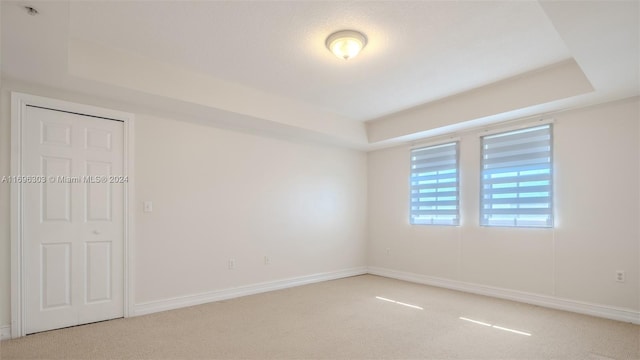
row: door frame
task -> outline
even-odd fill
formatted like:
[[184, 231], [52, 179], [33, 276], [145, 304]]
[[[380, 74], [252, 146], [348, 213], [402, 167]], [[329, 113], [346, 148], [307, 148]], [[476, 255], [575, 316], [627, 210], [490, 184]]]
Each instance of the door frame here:
[[[34, 174], [22, 174], [22, 125], [25, 115], [26, 106], [30, 105], [100, 118], [104, 118], [122, 121], [124, 133], [123, 144], [123, 176], [128, 176], [128, 181], [124, 189], [124, 206], [123, 261], [124, 265], [123, 274], [123, 317], [133, 316], [134, 304], [134, 223], [135, 206], [133, 172], [134, 128], [134, 115], [130, 113], [32, 95], [16, 92], [11, 92], [11, 175], [36, 175]], [[26, 319], [25, 272], [23, 260], [23, 214], [22, 183], [11, 183], [10, 220], [11, 256], [11, 338], [26, 336]]]

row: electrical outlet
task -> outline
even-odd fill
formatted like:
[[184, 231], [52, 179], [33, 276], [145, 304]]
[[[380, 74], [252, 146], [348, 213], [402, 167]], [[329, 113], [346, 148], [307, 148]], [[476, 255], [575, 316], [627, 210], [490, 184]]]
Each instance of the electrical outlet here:
[[271, 262], [270, 258], [268, 256], [264, 256], [264, 265], [269, 265]]
[[235, 259], [229, 259], [228, 263], [228, 267], [230, 271], [231, 270], [235, 269], [236, 265]]
[[153, 205], [152, 201], [144, 201], [143, 204], [143, 212], [152, 212], [153, 210]]
[[390, 248], [386, 248], [386, 255], [390, 255], [390, 251], [391, 249]]
[[619, 282], [625, 282], [625, 271], [623, 270], [617, 270], [616, 273], [616, 281]]

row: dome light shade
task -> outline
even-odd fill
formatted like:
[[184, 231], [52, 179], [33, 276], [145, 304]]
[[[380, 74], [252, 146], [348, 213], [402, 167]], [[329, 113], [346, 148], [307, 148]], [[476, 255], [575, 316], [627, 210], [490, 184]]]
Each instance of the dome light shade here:
[[357, 56], [360, 51], [367, 45], [367, 39], [365, 35], [355, 30], [341, 30], [328, 36], [326, 40], [326, 46], [333, 54], [342, 59], [347, 60]]

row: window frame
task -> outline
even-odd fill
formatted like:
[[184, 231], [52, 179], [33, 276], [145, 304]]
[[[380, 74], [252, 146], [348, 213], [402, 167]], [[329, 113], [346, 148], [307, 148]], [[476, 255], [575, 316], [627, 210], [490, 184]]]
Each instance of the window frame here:
[[[480, 157], [479, 168], [479, 202], [478, 206], [479, 210], [479, 224], [481, 227], [494, 228], [520, 228], [543, 229], [554, 229], [556, 224], [555, 217], [555, 192], [554, 149], [554, 120], [546, 121], [534, 124], [529, 124], [512, 128], [497, 130], [489, 133], [485, 133], [479, 136]], [[484, 194], [485, 190], [484, 167], [484, 137], [493, 136], [530, 129], [542, 127], [546, 125], [549, 129], [549, 203], [548, 210], [549, 221], [548, 225], [533, 225], [529, 224], [521, 225], [517, 224], [517, 220], [514, 225], [498, 224], [493, 224], [485, 223], [484, 218]]]
[[[456, 227], [461, 225], [461, 211], [460, 200], [461, 188], [460, 183], [461, 179], [460, 172], [460, 149], [461, 143], [460, 139], [456, 138], [454, 139], [448, 139], [445, 141], [429, 143], [411, 147], [409, 157], [409, 197], [408, 201], [409, 211], [409, 225], [414, 226], [452, 226]], [[413, 194], [412, 184], [413, 164], [413, 151], [444, 146], [455, 144], [455, 160], [456, 192], [456, 209], [455, 222], [449, 223], [442, 223], [438, 222], [434, 223], [432, 218], [431, 223], [418, 223], [414, 222], [413, 209], [413, 200], [412, 202]]]

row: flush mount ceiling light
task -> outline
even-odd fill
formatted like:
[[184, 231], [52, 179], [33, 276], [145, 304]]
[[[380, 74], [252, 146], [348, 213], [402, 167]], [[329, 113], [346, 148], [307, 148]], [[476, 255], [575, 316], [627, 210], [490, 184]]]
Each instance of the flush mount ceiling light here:
[[347, 60], [357, 56], [360, 51], [367, 45], [367, 37], [363, 34], [354, 30], [341, 30], [329, 35], [326, 40], [326, 46], [333, 54], [342, 59]]

